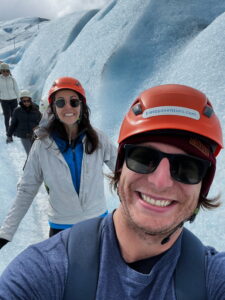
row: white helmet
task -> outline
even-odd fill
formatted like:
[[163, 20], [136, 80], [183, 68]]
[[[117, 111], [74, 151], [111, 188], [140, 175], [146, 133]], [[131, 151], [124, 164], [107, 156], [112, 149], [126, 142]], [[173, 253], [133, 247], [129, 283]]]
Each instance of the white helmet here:
[[32, 99], [32, 98], [31, 94], [29, 90], [21, 90], [20, 95], [20, 99], [24, 97], [28, 97], [28, 98]]
[[6, 63], [0, 63], [0, 70], [10, 70], [9, 65]]

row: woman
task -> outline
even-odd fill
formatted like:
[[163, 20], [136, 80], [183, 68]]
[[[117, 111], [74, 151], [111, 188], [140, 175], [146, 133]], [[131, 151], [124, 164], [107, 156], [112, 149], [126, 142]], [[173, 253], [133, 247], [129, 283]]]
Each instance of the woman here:
[[37, 137], [32, 146], [24, 171], [23, 175], [18, 186], [18, 190], [16, 199], [3, 225], [0, 230], [0, 246], [11, 240], [20, 222], [24, 216], [38, 191], [40, 185], [44, 182], [49, 192], [49, 209], [48, 213], [50, 229], [50, 236], [80, 221], [100, 215], [104, 215], [107, 211], [104, 193], [104, 177], [102, 168], [104, 163], [112, 170], [114, 170], [116, 158], [117, 149], [101, 131], [94, 129], [90, 123], [89, 116], [89, 109], [86, 103], [85, 91], [77, 79], [69, 77], [62, 77], [55, 81], [49, 92], [49, 103], [48, 118], [42, 118], [38, 129], [34, 131]]
[[32, 144], [33, 130], [39, 123], [41, 119], [41, 114], [39, 110], [37, 105], [32, 102], [32, 97], [29, 91], [27, 90], [22, 90], [20, 94], [20, 100], [19, 104], [20, 106], [15, 109], [12, 116], [11, 123], [8, 130], [7, 137], [7, 142], [13, 142], [12, 135], [14, 135], [20, 138], [23, 146], [27, 154], [27, 156], [29, 152]]
[[9, 65], [5, 63], [1, 63], [0, 66], [1, 73], [0, 78], [0, 96], [2, 109], [4, 117], [6, 132], [6, 136], [8, 131], [10, 118], [12, 117], [12, 114], [15, 108], [17, 107], [19, 98], [19, 91], [18, 86], [16, 80], [12, 76], [10, 72]]

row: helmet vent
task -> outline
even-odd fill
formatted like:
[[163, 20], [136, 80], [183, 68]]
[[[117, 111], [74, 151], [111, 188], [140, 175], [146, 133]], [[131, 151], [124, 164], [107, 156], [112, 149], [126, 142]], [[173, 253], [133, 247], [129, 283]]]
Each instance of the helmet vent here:
[[140, 104], [139, 103], [137, 104], [136, 105], [132, 107], [132, 110], [135, 115], [138, 115], [142, 113], [142, 109]]
[[212, 108], [213, 107], [207, 106], [205, 106], [203, 114], [209, 118], [211, 117], [214, 112]]

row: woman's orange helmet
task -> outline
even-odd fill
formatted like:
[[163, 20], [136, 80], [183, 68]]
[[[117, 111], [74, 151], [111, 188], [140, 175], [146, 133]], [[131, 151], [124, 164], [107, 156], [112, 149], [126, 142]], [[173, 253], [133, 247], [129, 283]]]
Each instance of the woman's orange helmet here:
[[48, 100], [51, 105], [52, 102], [54, 93], [60, 90], [64, 89], [68, 89], [72, 90], [76, 92], [82, 96], [82, 100], [85, 104], [86, 103], [86, 99], [85, 92], [81, 84], [77, 79], [70, 77], [63, 77], [56, 79], [52, 85], [52, 86], [49, 91], [48, 96]]

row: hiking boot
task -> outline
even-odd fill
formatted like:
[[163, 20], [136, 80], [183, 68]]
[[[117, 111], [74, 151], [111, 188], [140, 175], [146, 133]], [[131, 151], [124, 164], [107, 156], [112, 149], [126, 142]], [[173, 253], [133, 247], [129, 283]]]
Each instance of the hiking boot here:
[[13, 138], [11, 137], [7, 137], [6, 142], [6, 143], [10, 143], [13, 142]]

